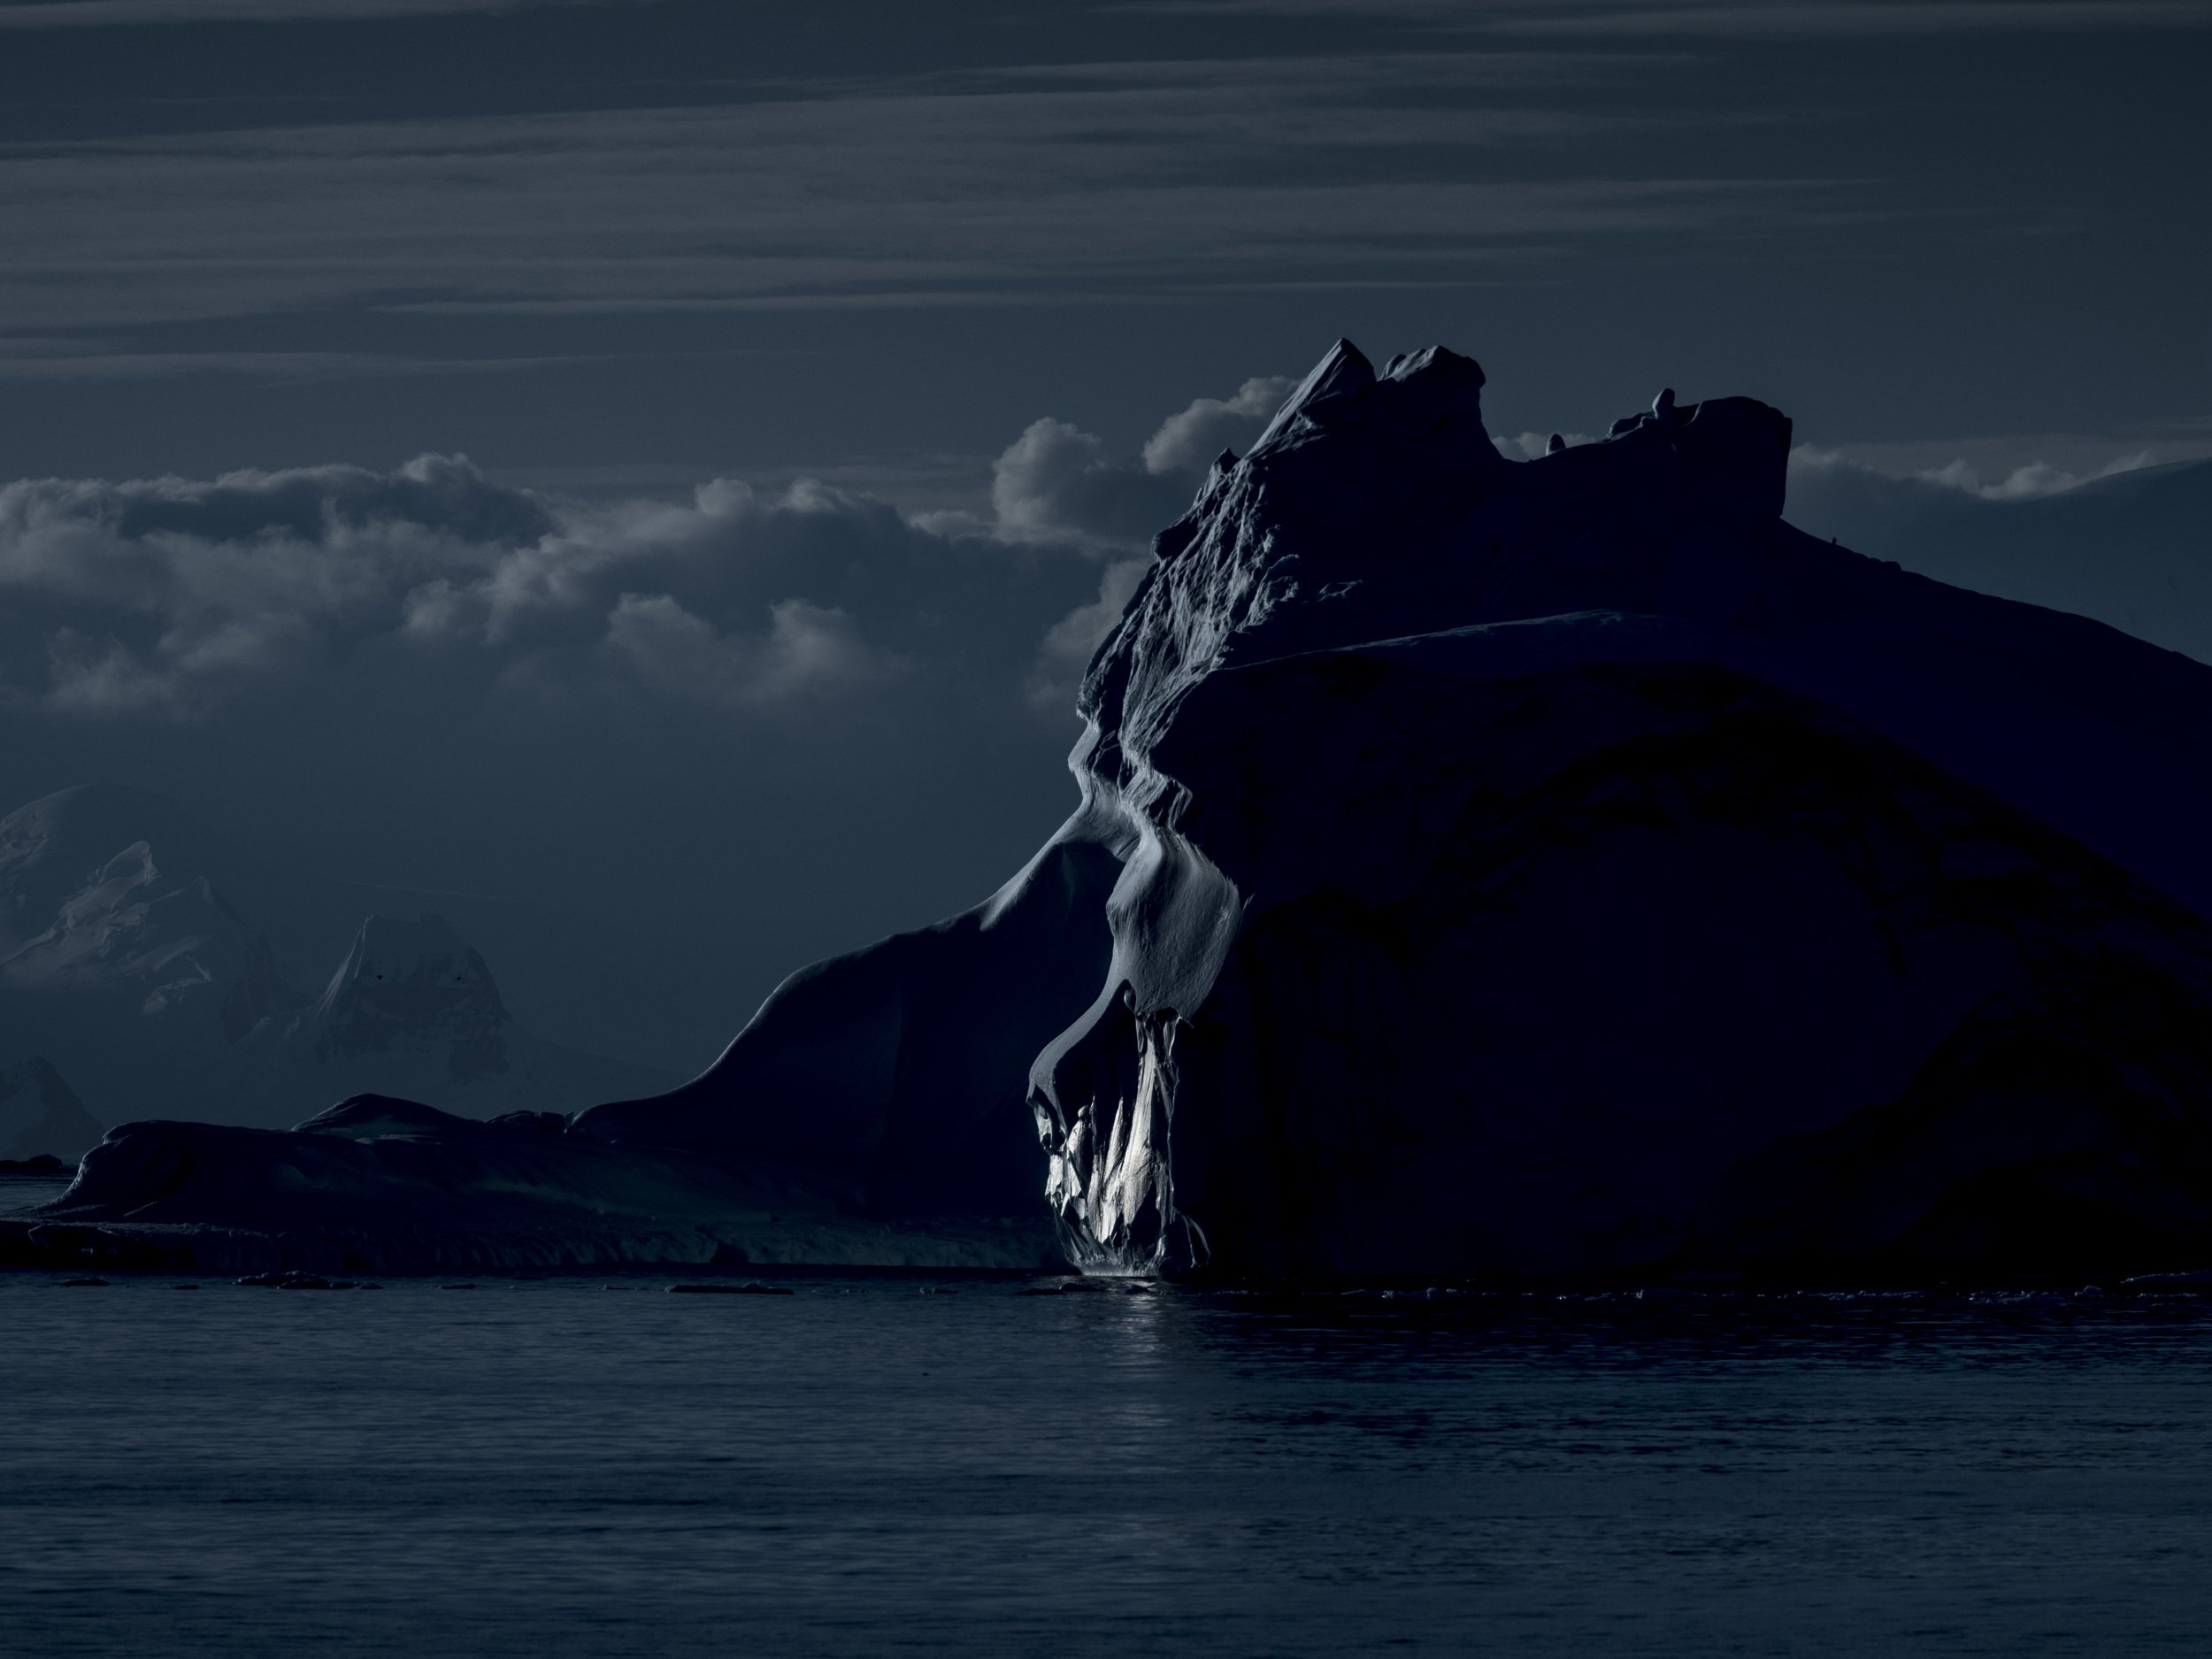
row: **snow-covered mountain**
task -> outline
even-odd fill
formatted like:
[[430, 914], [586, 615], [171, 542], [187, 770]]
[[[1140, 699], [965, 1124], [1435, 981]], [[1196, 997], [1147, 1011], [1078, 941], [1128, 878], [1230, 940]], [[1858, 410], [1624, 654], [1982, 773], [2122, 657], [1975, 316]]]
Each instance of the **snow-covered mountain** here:
[[[150, 1123], [115, 1131], [42, 1226], [0, 1236], [20, 1256], [427, 1266], [513, 1261], [1023, 1259], [1022, 1218], [1048, 1210], [1068, 1257], [1094, 1271], [1517, 1279], [1748, 1271], [1796, 1277], [2114, 1271], [2201, 1265], [2212, 1233], [2212, 668], [2088, 619], [1947, 586], [1813, 537], [1783, 520], [1790, 421], [1750, 398], [1659, 399], [1598, 442], [1509, 461], [1484, 430], [1479, 367], [1440, 348], [1374, 365], [1340, 342], [1243, 457], [1222, 456], [1094, 660], [1082, 691], [1077, 811], [1013, 880], [972, 912], [794, 973], [700, 1078], [659, 1095], [475, 1126], [398, 1101], [361, 1101], [288, 1135]], [[364, 959], [432, 964], [407, 980], [470, 1008], [468, 974], [440, 944], [362, 953]], [[281, 1018], [332, 1030], [322, 1006]]]
[[241, 1041], [223, 1082], [274, 1110], [212, 1120], [281, 1125], [299, 1121], [298, 1102], [324, 1103], [365, 1092], [403, 1097], [477, 1119], [516, 1110], [565, 1111], [610, 1096], [666, 1087], [668, 1074], [569, 1048], [524, 1029], [509, 1012], [485, 960], [439, 916], [410, 918], [373, 916], [365, 920], [341, 964], [311, 1004], [265, 1021]]
[[74, 1160], [102, 1138], [103, 1130], [58, 1071], [41, 1056], [0, 1070], [0, 1159], [23, 1160], [46, 1154]]
[[0, 819], [0, 1064], [47, 1055], [108, 1120], [218, 1109], [211, 1087], [240, 1042], [266, 1019], [306, 1002], [262, 933], [240, 917], [216, 885], [242, 873], [221, 840], [164, 798], [132, 789], [98, 787], [70, 790], [32, 803]]
[[484, 961], [441, 918], [426, 915], [412, 922], [373, 917], [364, 926], [316, 1004], [311, 1023], [315, 1056], [325, 1063], [397, 1051], [434, 1054], [457, 1079], [502, 1072], [509, 1064], [507, 1043], [512, 1022]]
[[0, 1065], [49, 1056], [104, 1118], [192, 1118], [223, 1123], [286, 1125], [364, 1089], [404, 1093], [467, 1116], [487, 1117], [526, 1104], [572, 1107], [665, 1081], [650, 1070], [572, 1051], [533, 1035], [512, 1020], [482, 959], [440, 918], [368, 918], [319, 996], [228, 897], [238, 887], [280, 907], [299, 883], [268, 875], [171, 801], [141, 790], [87, 787], [42, 798], [0, 821]]

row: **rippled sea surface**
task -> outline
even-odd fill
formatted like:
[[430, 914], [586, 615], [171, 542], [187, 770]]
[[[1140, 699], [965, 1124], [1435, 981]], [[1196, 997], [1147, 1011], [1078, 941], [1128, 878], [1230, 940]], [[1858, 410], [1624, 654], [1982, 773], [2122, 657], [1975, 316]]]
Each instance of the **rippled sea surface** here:
[[666, 1279], [385, 1283], [380, 1291], [298, 1292], [149, 1279], [65, 1288], [57, 1275], [0, 1275], [0, 1650], [13, 1655], [488, 1655], [2203, 1654], [2212, 1638], [2212, 1303], [2192, 1296], [1531, 1298], [1232, 1295], [1160, 1288], [1037, 1294], [1058, 1281], [798, 1279], [788, 1296], [668, 1294]]

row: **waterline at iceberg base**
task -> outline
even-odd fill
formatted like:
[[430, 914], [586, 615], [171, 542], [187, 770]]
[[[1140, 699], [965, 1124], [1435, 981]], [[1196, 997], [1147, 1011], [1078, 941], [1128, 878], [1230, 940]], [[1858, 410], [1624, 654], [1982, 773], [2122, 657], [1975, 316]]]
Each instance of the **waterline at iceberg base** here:
[[1578, 1279], [1731, 1272], [1804, 1279], [2152, 1271], [2212, 1263], [2212, 669], [2083, 618], [1948, 588], [1800, 534], [1782, 518], [1789, 421], [1751, 399], [1660, 400], [1601, 442], [1509, 462], [1484, 431], [1477, 365], [1438, 348], [1374, 367], [1340, 342], [1243, 458], [1224, 454], [1093, 663], [1081, 695], [1080, 808], [1024, 871], [978, 910], [795, 974], [703, 1075], [664, 1095], [480, 1125], [372, 1100], [290, 1133], [142, 1122], [113, 1131], [55, 1205], [0, 1226], [0, 1258], [38, 1264], [331, 1265], [383, 1272], [676, 1261], [1029, 1268], [1054, 1248], [1085, 1271], [1323, 1279]]

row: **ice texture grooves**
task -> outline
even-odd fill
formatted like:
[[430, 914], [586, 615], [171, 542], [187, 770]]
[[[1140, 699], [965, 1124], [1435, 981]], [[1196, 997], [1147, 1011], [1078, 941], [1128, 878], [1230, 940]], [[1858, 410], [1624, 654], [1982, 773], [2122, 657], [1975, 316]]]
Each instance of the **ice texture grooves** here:
[[1089, 1011], [1045, 1048], [1033, 1075], [1056, 1212], [1074, 1259], [1109, 1271], [1201, 1267], [1271, 1274], [1599, 1274], [1656, 1267], [1917, 1272], [2156, 1259], [2206, 1240], [2212, 994], [2207, 729], [2212, 671], [2085, 620], [1955, 590], [1815, 541], [1781, 520], [1789, 422], [1751, 399], [1661, 406], [1601, 442], [1509, 464], [1481, 427], [1479, 368], [1443, 350], [1394, 361], [1382, 376], [1340, 343], [1245, 458], [1217, 468], [1091, 668], [1078, 775], [1133, 847], [1108, 908], [1113, 961]]

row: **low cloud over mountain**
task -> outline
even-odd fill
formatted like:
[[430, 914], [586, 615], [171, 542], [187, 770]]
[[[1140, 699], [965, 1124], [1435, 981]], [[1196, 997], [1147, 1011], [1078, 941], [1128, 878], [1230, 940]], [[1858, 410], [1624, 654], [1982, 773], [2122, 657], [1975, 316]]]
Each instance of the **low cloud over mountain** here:
[[803, 480], [774, 495], [723, 478], [699, 486], [688, 502], [565, 503], [497, 482], [462, 456], [423, 455], [387, 474], [342, 465], [190, 480], [24, 480], [0, 488], [0, 694], [17, 712], [206, 723], [236, 696], [326, 676], [348, 659], [380, 654], [395, 673], [466, 664], [481, 687], [620, 688], [726, 710], [759, 711], [918, 673], [950, 674], [1019, 692], [1088, 653], [1132, 583], [1122, 565], [1181, 511], [1214, 447], [1257, 430], [1283, 388], [1256, 378], [1229, 399], [1201, 398], [1164, 422], [1140, 457], [1116, 457], [1098, 437], [1052, 418], [1035, 421], [996, 461], [989, 515], [908, 516], [885, 501]]
[[[1271, 411], [1275, 381], [1250, 380], [1229, 397], [1195, 399], [1129, 456], [1065, 421], [1039, 419], [998, 457], [987, 508], [915, 514], [876, 495], [804, 480], [772, 490], [715, 478], [678, 500], [578, 501], [509, 486], [461, 456], [423, 455], [388, 472], [348, 465], [126, 480], [27, 479], [0, 487], [0, 729], [8, 733], [8, 800], [104, 779], [168, 789], [236, 832], [312, 843], [318, 863], [383, 889], [459, 889], [607, 918], [680, 954], [703, 952], [727, 990], [699, 1007], [682, 1040], [611, 1030], [542, 951], [501, 939], [496, 918], [470, 923], [518, 966], [515, 995], [549, 1029], [586, 1021], [585, 1040], [649, 1060], [702, 1059], [788, 963], [845, 942], [867, 903], [957, 905], [1000, 860], [986, 826], [1008, 817], [1025, 836], [1064, 804], [1050, 765], [1073, 739], [1072, 685], [1136, 583], [1152, 531], [1181, 513], [1217, 442], [1250, 440]], [[814, 851], [793, 873], [832, 895], [763, 894], [755, 862], [788, 863], [795, 840]], [[895, 795], [917, 820], [891, 839], [870, 815]]]

